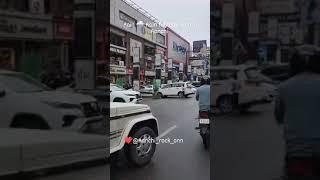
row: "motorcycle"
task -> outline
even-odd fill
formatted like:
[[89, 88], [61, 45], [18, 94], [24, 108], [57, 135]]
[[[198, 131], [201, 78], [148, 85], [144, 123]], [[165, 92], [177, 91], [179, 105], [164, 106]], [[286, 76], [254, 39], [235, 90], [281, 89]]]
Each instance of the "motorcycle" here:
[[199, 130], [200, 135], [202, 138], [205, 149], [208, 149], [210, 146], [210, 125], [209, 112], [205, 111], [201, 111], [200, 110], [198, 119], [199, 121], [199, 127], [195, 128]]

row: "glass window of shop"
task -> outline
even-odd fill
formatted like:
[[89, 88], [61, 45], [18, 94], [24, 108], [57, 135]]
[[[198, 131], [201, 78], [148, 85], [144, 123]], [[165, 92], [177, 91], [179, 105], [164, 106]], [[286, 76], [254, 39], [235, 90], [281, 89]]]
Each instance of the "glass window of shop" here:
[[110, 35], [110, 44], [111, 44], [122, 47], [126, 47], [127, 43], [126, 45], [125, 37], [115, 34], [111, 32]]

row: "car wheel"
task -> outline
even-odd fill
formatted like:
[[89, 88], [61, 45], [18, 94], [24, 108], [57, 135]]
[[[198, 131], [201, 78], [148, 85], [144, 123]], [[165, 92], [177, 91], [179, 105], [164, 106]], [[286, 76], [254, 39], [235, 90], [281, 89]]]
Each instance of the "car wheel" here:
[[230, 113], [232, 112], [234, 108], [233, 97], [231, 96], [226, 95], [228, 96], [223, 96], [220, 98], [219, 99], [218, 104], [219, 110], [223, 113]]
[[157, 93], [158, 97], [162, 98], [166, 97], [160, 92]]
[[141, 140], [140, 142], [128, 144], [125, 148], [125, 154], [129, 162], [134, 165], [140, 167], [147, 165], [151, 160], [155, 151], [156, 147], [156, 146], [155, 142], [150, 142], [150, 140], [155, 140], [156, 136], [155, 132], [150, 128], [148, 127], [144, 127], [133, 133], [131, 137], [134, 139], [138, 139]]
[[183, 98], [184, 97], [184, 93], [183, 92], [179, 92], [178, 94], [179, 98]]
[[113, 102], [118, 102], [125, 103], [125, 100], [121, 98], [115, 98]]

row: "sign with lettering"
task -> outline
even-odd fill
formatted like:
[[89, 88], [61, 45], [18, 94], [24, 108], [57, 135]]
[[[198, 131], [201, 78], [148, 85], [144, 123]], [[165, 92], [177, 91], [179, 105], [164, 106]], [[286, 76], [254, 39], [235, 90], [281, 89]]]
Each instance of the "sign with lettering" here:
[[92, 60], [76, 60], [75, 63], [75, 75], [76, 89], [93, 89], [94, 87], [94, 82], [95, 72], [94, 74], [95, 68], [95, 62]]
[[110, 65], [110, 74], [119, 74], [123, 75], [127, 74], [127, 70], [125, 66]]
[[53, 27], [52, 22], [48, 19], [45, 20], [31, 19], [26, 18], [24, 19], [13, 17], [1, 17], [0, 20], [0, 36], [3, 37], [21, 38], [30, 39], [52, 39], [53, 37]]

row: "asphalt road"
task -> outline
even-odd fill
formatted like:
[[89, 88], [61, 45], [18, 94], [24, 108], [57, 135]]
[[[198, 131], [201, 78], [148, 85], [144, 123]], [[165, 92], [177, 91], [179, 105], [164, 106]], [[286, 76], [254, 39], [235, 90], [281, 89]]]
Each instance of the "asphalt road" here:
[[166, 179], [171, 180], [179, 179], [190, 180], [210, 180], [210, 153], [204, 149], [201, 138], [198, 132], [194, 129], [197, 125], [197, 120], [195, 119], [197, 115], [198, 105], [193, 96], [186, 99], [172, 98], [158, 99], [144, 98], [144, 103], [150, 105], [153, 114], [159, 119], [160, 133], [164, 132], [171, 128], [175, 128], [163, 138], [178, 139], [182, 139], [184, 143], [172, 144], [161, 144], [157, 145], [156, 152], [152, 161], [149, 165], [143, 168], [129, 168], [126, 163], [111, 164], [111, 180], [123, 180], [127, 179], [134, 180], [162, 180]]
[[255, 106], [246, 114], [235, 113], [231, 115], [218, 117], [215, 118], [214, 132], [213, 162], [211, 165], [213, 172], [212, 176], [214, 180], [271, 180], [280, 176], [283, 164], [284, 144], [282, 137], [282, 127], [277, 125], [273, 116], [273, 104]]

